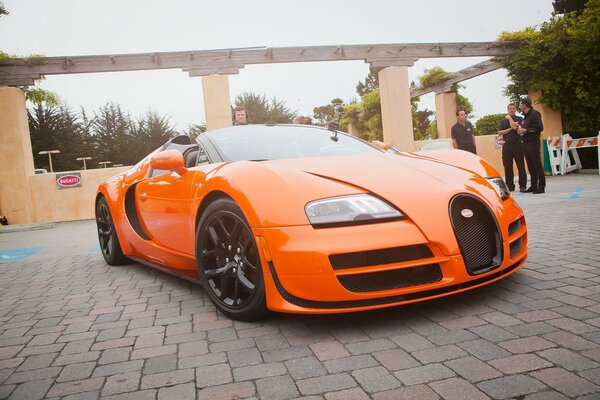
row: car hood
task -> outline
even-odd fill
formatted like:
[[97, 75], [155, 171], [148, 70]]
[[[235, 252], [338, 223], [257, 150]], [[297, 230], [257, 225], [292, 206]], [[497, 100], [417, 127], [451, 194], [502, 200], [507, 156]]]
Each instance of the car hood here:
[[[495, 191], [483, 177], [465, 169], [449, 165], [442, 162], [413, 155], [377, 154], [367, 154], [363, 155], [268, 161], [270, 167], [276, 169], [292, 169], [335, 182], [377, 195], [394, 205], [419, 226], [437, 226], [435, 232], [423, 232], [431, 241], [442, 240], [443, 235], [453, 234], [450, 223], [448, 208], [450, 200], [459, 193], [468, 193], [482, 199], [497, 213], [502, 212], [502, 201]], [[341, 186], [339, 195], [346, 194]]]

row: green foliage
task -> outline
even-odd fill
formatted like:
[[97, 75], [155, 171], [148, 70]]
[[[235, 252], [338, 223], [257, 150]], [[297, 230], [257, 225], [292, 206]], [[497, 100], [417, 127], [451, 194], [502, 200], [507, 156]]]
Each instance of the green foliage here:
[[339, 98], [335, 98], [331, 100], [330, 104], [322, 106], [316, 107], [313, 110], [313, 124], [321, 126], [327, 126], [328, 122], [333, 120], [337, 117], [335, 113], [335, 108], [344, 105], [344, 101]]
[[379, 80], [378, 75], [379, 71], [383, 69], [382, 67], [374, 67], [370, 66], [369, 71], [364, 83], [361, 81], [357, 84], [356, 89], [357, 92], [361, 97], [374, 90], [379, 90]]
[[260, 95], [250, 92], [245, 92], [235, 97], [234, 107], [243, 106], [246, 110], [248, 122], [254, 124], [262, 124], [268, 121], [273, 121], [279, 123], [290, 123], [297, 113], [297, 111], [293, 111], [288, 108], [284, 101], [279, 101], [274, 96], [271, 100], [267, 99], [266, 95]]
[[193, 140], [196, 140], [198, 136], [202, 135], [201, 134], [206, 132], [207, 128], [205, 123], [202, 123], [198, 124], [189, 124], [187, 130], [183, 133], [188, 136]]
[[345, 107], [344, 115], [342, 116], [341, 127], [347, 129], [347, 123], [352, 122], [357, 128], [360, 134], [360, 137], [368, 141], [377, 140], [383, 140], [383, 131], [381, 114], [380, 97], [379, 90], [374, 90], [362, 96], [362, 103], [355, 103]]
[[464, 96], [457, 92], [456, 95], [456, 100], [457, 110], [464, 110], [467, 115], [467, 116], [471, 115], [473, 111], [473, 107], [470, 101]]
[[423, 110], [418, 110], [418, 105], [419, 99], [411, 99], [411, 109], [413, 124], [413, 136], [414, 140], [422, 140], [427, 139], [429, 135], [428, 130], [431, 124], [430, 117], [436, 114], [435, 112], [427, 109]]
[[[503, 33], [498, 40], [516, 40], [522, 43], [513, 55], [498, 60], [507, 70], [511, 82], [504, 91], [509, 97], [515, 99], [532, 91], [540, 92], [540, 103], [561, 111], [564, 130], [575, 137], [595, 136], [600, 129], [600, 46], [600, 0], [589, 0], [583, 12], [567, 14], [553, 17], [550, 21], [543, 23], [538, 30], [531, 28], [519, 32]], [[593, 160], [588, 165], [598, 164]]]
[[7, 15], [10, 13], [5, 9], [4, 4], [3, 2], [2, 2], [0, 2], [0, 18], [3, 15]]
[[426, 139], [438, 139], [438, 137], [437, 120], [434, 118], [429, 125], [426, 130]]
[[499, 113], [497, 114], [492, 114], [486, 115], [478, 119], [475, 123], [475, 129], [477, 135], [496, 135], [501, 121], [506, 117], [506, 113]]
[[24, 87], [21, 88], [24, 92], [27, 100], [31, 102], [36, 105], [44, 104], [47, 106], [54, 107], [59, 105], [59, 100], [58, 95], [53, 92], [37, 87]]
[[419, 88], [424, 89], [434, 86], [441, 82], [442, 78], [450, 74], [439, 66], [436, 66], [428, 69], [424, 69], [424, 74], [418, 78], [419, 82]]

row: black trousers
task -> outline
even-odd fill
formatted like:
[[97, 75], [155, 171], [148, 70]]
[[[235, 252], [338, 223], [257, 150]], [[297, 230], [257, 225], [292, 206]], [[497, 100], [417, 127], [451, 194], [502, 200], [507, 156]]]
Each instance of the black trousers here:
[[523, 142], [523, 147], [525, 159], [527, 163], [527, 167], [531, 178], [531, 187], [544, 189], [546, 184], [545, 179], [544, 172], [542, 162], [540, 156], [540, 140], [534, 140], [530, 141]]
[[526, 188], [527, 182], [527, 176], [522, 145], [520, 142], [505, 143], [502, 148], [502, 159], [505, 172], [505, 181], [510, 191], [515, 189], [514, 181], [513, 160], [516, 164], [519, 178], [519, 188]]
[[466, 143], [460, 144], [459, 142], [458, 147], [458, 149], [468, 151], [474, 154], [477, 154], [475, 145], [472, 143]]

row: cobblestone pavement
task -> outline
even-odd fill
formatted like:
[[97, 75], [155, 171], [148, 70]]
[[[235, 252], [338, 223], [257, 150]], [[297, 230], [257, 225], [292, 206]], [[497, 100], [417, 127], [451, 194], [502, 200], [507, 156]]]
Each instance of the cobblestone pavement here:
[[527, 265], [505, 280], [470, 292], [424, 303], [364, 313], [327, 316], [275, 315], [256, 323], [236, 322], [219, 315], [198, 286], [136, 264], [120, 267], [107, 267], [98, 252], [0, 264], [0, 398], [19, 399], [285, 399], [489, 399], [600, 399], [600, 201], [593, 195], [556, 197], [550, 202], [523, 202], [529, 227], [530, 249]]

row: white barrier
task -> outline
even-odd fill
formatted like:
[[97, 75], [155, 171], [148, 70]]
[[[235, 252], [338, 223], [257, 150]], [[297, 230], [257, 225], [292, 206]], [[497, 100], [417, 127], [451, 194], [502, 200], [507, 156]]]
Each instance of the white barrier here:
[[[557, 138], [548, 138], [547, 140], [549, 157], [553, 175], [563, 175], [574, 170], [582, 168], [581, 162], [577, 153], [577, 149], [588, 147], [598, 147], [599, 165], [599, 174], [600, 172], [600, 148], [599, 144], [600, 140], [600, 131], [599, 135], [595, 137], [573, 139], [567, 134]], [[571, 158], [573, 158], [573, 163], [571, 163]], [[568, 156], [570, 152], [571, 157]]]

